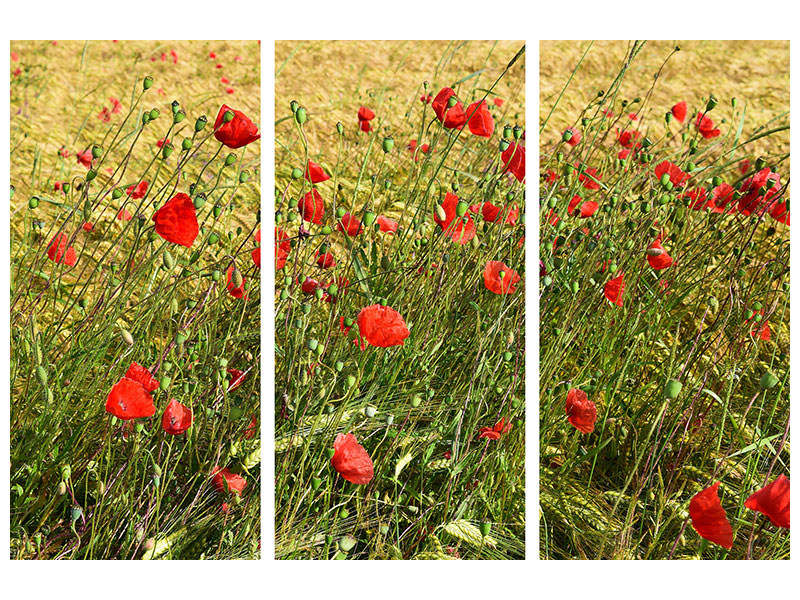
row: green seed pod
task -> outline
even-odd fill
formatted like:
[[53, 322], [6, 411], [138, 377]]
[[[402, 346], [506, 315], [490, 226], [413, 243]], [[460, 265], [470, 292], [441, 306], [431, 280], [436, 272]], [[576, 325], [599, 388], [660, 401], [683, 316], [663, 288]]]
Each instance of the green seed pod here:
[[299, 106], [294, 114], [295, 119], [298, 124], [303, 125], [307, 121], [307, 117], [306, 108]]
[[508, 140], [506, 139], [501, 139], [499, 142], [499, 150], [501, 153], [506, 151], [509, 148], [510, 144]]
[[759, 387], [761, 391], [765, 390], [770, 389], [776, 386], [779, 382], [776, 376], [769, 371], [766, 371], [762, 376], [759, 382]]
[[329, 235], [333, 232], [332, 228], [328, 225], [324, 225], [321, 231], [321, 233], [324, 235]]
[[38, 197], [34, 196], [29, 199], [28, 205], [30, 209], [36, 209], [39, 205], [40, 202]]
[[208, 237], [207, 242], [209, 245], [213, 245], [219, 242], [220, 238], [220, 237], [217, 233], [211, 232]]
[[181, 146], [183, 151], [187, 151], [191, 149], [192, 147], [192, 140], [189, 138], [184, 138], [184, 139]]
[[414, 395], [411, 400], [411, 403], [412, 407], [416, 408], [420, 406], [422, 401], [422, 398], [418, 395]]
[[212, 209], [212, 213], [215, 218], [219, 217], [222, 211], [222, 205], [218, 203], [216, 203]]
[[143, 83], [143, 89], [146, 90], [150, 89], [153, 85], [154, 81], [153, 77], [148, 75], [144, 78]]
[[166, 143], [162, 146], [161, 151], [161, 153], [162, 159], [166, 160], [172, 153], [174, 149], [174, 146], [170, 143]]
[[394, 145], [394, 141], [392, 137], [390, 136], [386, 136], [388, 137], [385, 137], [382, 144], [382, 148], [384, 152], [384, 153], [388, 153], [392, 150]]
[[184, 120], [186, 116], [185, 112], [181, 109], [174, 113], [173, 120], [174, 124], [180, 123], [180, 122]]
[[482, 536], [484, 537], [488, 536], [491, 530], [491, 523], [486, 522], [482, 522], [481, 524], [480, 522], [480, 531]]
[[362, 221], [365, 227], [369, 227], [374, 223], [377, 216], [374, 212], [368, 211], [364, 215]]
[[336, 212], [336, 216], [338, 219], [342, 219], [346, 213], [347, 212], [345, 208], [341, 206], [337, 208]]
[[341, 361], [336, 361], [335, 365], [334, 366], [337, 372], [341, 372], [342, 371], [344, 367], [344, 363]]
[[229, 166], [233, 165], [236, 161], [236, 155], [232, 153], [229, 153], [226, 157], [224, 163], [225, 166]]
[[456, 207], [456, 213], [458, 217], [463, 217], [466, 213], [469, 207], [469, 205], [465, 202], [461, 200], [459, 200]]
[[160, 111], [156, 108], [152, 108], [149, 112], [149, 120], [153, 120], [157, 119], [160, 114]]
[[709, 98], [709, 99], [706, 106], [706, 112], [710, 112], [712, 110], [717, 106], [718, 102], [717, 98], [712, 94]]
[[352, 388], [356, 383], [356, 377], [352, 375], [348, 375], [346, 379], [346, 384], [348, 388]]
[[447, 104], [448, 108], [453, 108], [458, 102], [458, 98], [454, 95], [453, 95], [448, 98]]
[[504, 125], [502, 137], [507, 139], [512, 137], [512, 128], [510, 124], [505, 124], [507, 125]]
[[318, 346], [318, 340], [312, 338], [307, 341], [307, 346], [309, 350], [314, 351]]
[[336, 126], [337, 132], [340, 135], [344, 134], [343, 133], [343, 125], [341, 122], [337, 122]]
[[97, 172], [93, 169], [91, 169], [87, 172], [86, 177], [86, 181], [88, 182], [93, 180], [97, 176]]
[[159, 384], [160, 388], [165, 390], [168, 389], [171, 383], [171, 379], [170, 377], [165, 375], [166, 376], [162, 376], [159, 380]]
[[507, 362], [511, 361], [513, 357], [513, 353], [509, 351], [507, 351], [503, 353], [503, 359], [506, 363]]
[[570, 283], [570, 288], [573, 294], [577, 294], [579, 290], [579, 284], [576, 280]]
[[205, 115], [203, 115], [197, 119], [194, 126], [195, 132], [200, 132], [205, 127], [207, 123], [207, 119]]
[[249, 171], [245, 170], [244, 170], [240, 172], [239, 177], [239, 183], [245, 183], [249, 178]]
[[673, 399], [677, 398], [680, 393], [682, 389], [682, 383], [674, 379], [670, 379], [667, 383], [665, 387], [664, 393], [664, 397], [668, 399]]

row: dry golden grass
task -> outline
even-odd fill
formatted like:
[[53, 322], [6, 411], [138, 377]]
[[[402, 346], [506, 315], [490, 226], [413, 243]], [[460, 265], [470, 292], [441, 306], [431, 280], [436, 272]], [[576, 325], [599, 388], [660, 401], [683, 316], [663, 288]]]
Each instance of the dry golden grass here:
[[[719, 106], [710, 116], [717, 123], [722, 117], [731, 115], [730, 99], [735, 96], [741, 104], [746, 103], [747, 113], [743, 133], [745, 139], [758, 127], [785, 112], [788, 123], [789, 99], [789, 41], [695, 41], [650, 41], [634, 60], [623, 81], [617, 100], [645, 97], [653, 82], [653, 76], [676, 45], [682, 49], [666, 63], [645, 111], [651, 123], [663, 123], [663, 115], [674, 104], [682, 100], [698, 107], [711, 92], [719, 99]], [[632, 43], [624, 41], [595, 41], [543, 132], [542, 142], [547, 143], [576, 121], [582, 109], [594, 98], [598, 90], [607, 90], [622, 65]], [[590, 42], [586, 41], [541, 41], [540, 46], [540, 123], [544, 120]], [[789, 154], [789, 130], [752, 143], [754, 153], [769, 151], [775, 154]], [[722, 133], [731, 125], [725, 124]]]
[[[153, 75], [155, 83], [143, 99], [143, 107], [160, 109], [163, 120], [147, 127], [140, 142], [141, 146], [154, 144], [167, 128], [171, 101], [178, 99], [185, 111], [189, 125], [201, 114], [206, 114], [212, 125], [220, 105], [224, 103], [244, 112], [260, 126], [260, 45], [255, 41], [121, 41], [117, 43], [110, 41], [59, 41], [55, 46], [49, 41], [12, 41], [10, 50], [20, 57], [11, 67], [21, 66], [23, 72], [16, 81], [12, 80], [11, 119], [11, 181], [17, 187], [11, 208], [25, 204], [32, 193], [52, 193], [53, 181], [67, 180], [71, 176], [85, 174], [85, 169], [75, 163], [74, 154], [102, 141], [108, 131], [118, 125], [131, 105], [131, 92], [139, 94], [144, 76]], [[122, 103], [123, 113], [114, 115], [110, 123], [105, 123], [97, 117], [103, 106], [110, 107], [109, 96], [116, 96]], [[62, 144], [73, 154], [64, 164], [70, 171], [60, 170], [57, 153]], [[248, 146], [248, 156], [260, 153], [260, 141]], [[173, 64], [170, 50], [177, 52], [179, 63]], [[228, 85], [220, 83], [222, 75], [231, 81]], [[30, 79], [27, 86], [21, 86], [21, 79]], [[226, 93], [227, 86], [235, 89], [233, 94]], [[161, 60], [161, 53], [166, 53], [166, 61]], [[217, 59], [208, 57], [213, 50]]]
[[[419, 104], [424, 81], [430, 82], [429, 94], [435, 95], [441, 88], [482, 69], [487, 70], [461, 86], [490, 87], [524, 43], [520, 41], [277, 41], [275, 48], [275, 95], [276, 137], [280, 140], [295, 139], [289, 106], [290, 100], [296, 100], [308, 109], [309, 120], [305, 127], [312, 157], [321, 154], [331, 156], [336, 152], [337, 136], [335, 126], [338, 120], [345, 126], [345, 135], [353, 137], [358, 127], [357, 112], [362, 103], [373, 110], [388, 123], [387, 132], [400, 125], [408, 108]], [[517, 62], [495, 89], [500, 98], [513, 101], [504, 106], [506, 121], [523, 123], [524, 119], [524, 59]], [[276, 171], [286, 166], [286, 154], [276, 149]], [[397, 138], [397, 146], [404, 147], [407, 140]]]

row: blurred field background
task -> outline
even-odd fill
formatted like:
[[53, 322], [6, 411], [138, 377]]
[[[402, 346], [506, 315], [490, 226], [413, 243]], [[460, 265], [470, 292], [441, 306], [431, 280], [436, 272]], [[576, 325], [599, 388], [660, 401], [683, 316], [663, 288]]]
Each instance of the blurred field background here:
[[[702, 99], [713, 93], [720, 101], [714, 119], [716, 123], [720, 115], [731, 115], [731, 97], [746, 105], [747, 116], [742, 136], [745, 140], [759, 126], [771, 120], [789, 116], [789, 42], [772, 40], [714, 41], [670, 41], [656, 40], [648, 42], [629, 68], [622, 83], [618, 98], [631, 100], [638, 96], [644, 100], [645, 93], [653, 85], [653, 77], [676, 45], [681, 49], [668, 60], [640, 118], [650, 113], [650, 122], [663, 122], [663, 114], [679, 101], [686, 100], [690, 106], [699, 106]], [[606, 90], [624, 62], [630, 48], [630, 41], [586, 41], [540, 41], [539, 88], [540, 105], [539, 112], [540, 124], [545, 120], [573, 70], [591, 43], [590, 49], [542, 133], [544, 143], [559, 137], [565, 128], [574, 125], [581, 111], [596, 95], [599, 90]], [[789, 154], [789, 129], [748, 145], [756, 153], [768, 151], [774, 154]], [[785, 161], [787, 173], [789, 163]]]

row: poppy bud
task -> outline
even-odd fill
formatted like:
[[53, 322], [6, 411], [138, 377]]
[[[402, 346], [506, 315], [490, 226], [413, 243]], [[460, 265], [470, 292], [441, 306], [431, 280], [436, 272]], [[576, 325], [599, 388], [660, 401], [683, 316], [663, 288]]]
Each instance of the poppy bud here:
[[437, 218], [441, 221], [446, 221], [447, 217], [446, 213], [444, 209], [441, 205], [437, 204], [436, 207], [436, 212]]
[[673, 399], [677, 398], [680, 393], [682, 389], [682, 383], [673, 379], [671, 379], [667, 382], [664, 393], [664, 397], [668, 399]]
[[394, 141], [392, 137], [390, 136], [384, 138], [382, 145], [382, 150], [383, 148], [384, 153], [388, 153], [392, 150], [394, 145]]
[[169, 251], [165, 251], [163, 258], [163, 264], [166, 269], [171, 270], [175, 266], [175, 262], [174, 258]]
[[153, 120], [157, 119], [160, 114], [160, 111], [156, 108], [152, 108], [149, 113], [149, 120]]
[[28, 203], [29, 207], [29, 208], [34, 209], [38, 207], [39, 203], [39, 198], [35, 196], [34, 196], [30, 198]]
[[307, 120], [307, 116], [306, 109], [302, 107], [298, 107], [294, 114], [295, 119], [298, 124], [303, 125]]
[[144, 112], [141, 119], [143, 125], [146, 125], [150, 120], [149, 112]]
[[341, 135], [343, 134], [343, 125], [341, 122], [337, 122], [336, 127], [338, 134]]
[[377, 410], [375, 407], [371, 406], [367, 406], [365, 409], [365, 415], [369, 418], [373, 418], [376, 414]]
[[331, 284], [328, 288], [328, 292], [332, 297], [336, 297], [338, 293], [338, 286], [335, 284]]
[[170, 143], [166, 143], [162, 146], [161, 150], [162, 158], [166, 160], [172, 153], [174, 149], [174, 146]]
[[296, 112], [299, 106], [299, 102], [295, 100], [292, 100], [290, 103], [290, 108], [293, 114]]
[[761, 391], [775, 387], [780, 381], [770, 371], [766, 371], [762, 376], [759, 382], [759, 387]]
[[412, 407], [416, 408], [420, 406], [422, 401], [422, 398], [418, 395], [414, 395], [412, 398], [411, 403]]
[[338, 219], [342, 219], [346, 213], [346, 208], [339, 206], [336, 211], [336, 215]]
[[185, 112], [181, 109], [174, 113], [173, 122], [175, 124], [179, 123], [184, 120], [186, 116]]
[[236, 158], [235, 154], [231, 153], [229, 153], [226, 157], [224, 163], [225, 166], [230, 166], [234, 164], [236, 160]]
[[466, 213], [469, 207], [469, 205], [465, 202], [461, 200], [459, 200], [456, 206], [456, 213], [458, 217], [463, 217]]
[[356, 378], [352, 375], [348, 375], [346, 379], [346, 384], [348, 388], [350, 388], [354, 386], [356, 382]]
[[480, 531], [482, 536], [484, 537], [488, 536], [491, 530], [491, 523], [486, 522], [482, 522], [480, 525]]
[[87, 182], [92, 180], [97, 177], [97, 173], [95, 170], [91, 169], [87, 172], [86, 176], [86, 180]]
[[218, 203], [216, 203], [213, 208], [212, 211], [214, 217], [217, 218], [219, 217], [222, 211], [222, 206]]
[[673, 112], [669, 111], [665, 113], [665, 121], [668, 125], [672, 121], [673, 117], [672, 113]]
[[246, 170], [244, 170], [240, 172], [239, 177], [239, 183], [244, 183], [248, 180], [249, 176], [249, 172]]
[[120, 334], [124, 341], [130, 346], [134, 345], [134, 340], [131, 333], [125, 329], [121, 329]]
[[243, 278], [241, 273], [238, 268], [234, 267], [231, 277], [231, 281], [234, 288], [241, 288], [243, 283]]
[[143, 83], [143, 90], [147, 90], [151, 88], [154, 82], [154, 81], [153, 77], [148, 75], [144, 78]]
[[313, 477], [311, 482], [312, 488], [313, 490], [317, 490], [321, 485], [322, 481], [321, 479], [317, 477]]
[[669, 182], [670, 184], [670, 177], [669, 173], [664, 173], [660, 179], [660, 182], [662, 186], [666, 187]]
[[197, 119], [195, 125], [194, 130], [195, 128], [195, 132], [199, 132], [206, 126], [207, 122], [207, 116], [203, 115]]
[[502, 137], [505, 138], [510, 138], [512, 135], [512, 128], [510, 124], [506, 124], [503, 129], [503, 133]]
[[712, 94], [709, 98], [709, 99], [706, 106], [706, 112], [710, 112], [712, 110], [717, 106], [718, 102], [717, 98]]
[[508, 140], [502, 138], [499, 142], [499, 148], [500, 152], [504, 152], [508, 149], [510, 144]]
[[342, 361], [336, 361], [335, 365], [334, 366], [337, 372], [341, 372], [343, 370], [344, 364]]

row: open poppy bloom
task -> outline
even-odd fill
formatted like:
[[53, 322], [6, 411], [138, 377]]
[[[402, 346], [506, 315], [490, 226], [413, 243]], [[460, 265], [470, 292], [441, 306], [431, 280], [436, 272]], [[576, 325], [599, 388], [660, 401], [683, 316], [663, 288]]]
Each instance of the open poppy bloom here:
[[155, 414], [156, 409], [150, 393], [160, 386], [147, 369], [133, 362], [126, 373], [112, 388], [107, 397], [105, 408], [111, 414], [122, 420], [126, 420], [149, 417]]
[[501, 154], [501, 158], [503, 165], [503, 170], [511, 172], [521, 184], [525, 178], [525, 147], [514, 143], [510, 143], [507, 149]]
[[376, 223], [377, 223], [381, 232], [391, 233], [395, 233], [398, 228], [398, 223], [392, 219], [379, 215], [376, 219]]
[[369, 344], [379, 347], [388, 347], [400, 345], [404, 345], [404, 341], [410, 334], [403, 317], [391, 307], [374, 304], [361, 309], [357, 318], [360, 334]]
[[137, 185], [132, 185], [127, 188], [127, 195], [133, 199], [140, 199], [144, 197], [147, 191], [149, 185], [147, 181], [143, 180]]
[[240, 475], [233, 473], [226, 468], [220, 469], [218, 465], [212, 471], [212, 484], [219, 493], [224, 493], [226, 490], [235, 494], [240, 494], [246, 486], [246, 480]]
[[499, 295], [506, 294], [513, 294], [516, 290], [516, 285], [521, 279], [517, 272], [510, 268], [501, 261], [490, 261], [487, 262], [484, 272], [484, 283], [486, 288], [494, 293]]
[[623, 305], [623, 297], [625, 288], [624, 277], [624, 272], [622, 272], [617, 277], [608, 281], [604, 287], [604, 297], [615, 305], [622, 307]]
[[648, 246], [647, 255], [647, 259], [650, 266], [656, 270], [663, 270], [673, 265], [673, 259], [664, 249], [659, 238]]
[[[590, 167], [582, 170], [577, 178], [583, 185], [584, 189], [594, 190], [601, 188], [599, 181], [603, 179], [594, 167]], [[576, 168], [578, 165], [576, 162]]]
[[155, 223], [155, 230], [157, 234], [167, 241], [187, 247], [191, 247], [199, 232], [199, 227], [196, 214], [196, 210], [190, 197], [184, 193], [178, 193], [157, 210], [152, 219]]
[[349, 213], [345, 213], [337, 225], [337, 230], [351, 237], [359, 234], [363, 232], [363, 228], [360, 220]]
[[687, 105], [686, 101], [681, 101], [673, 106], [671, 109], [671, 113], [675, 119], [682, 123], [684, 122], [687, 114]]
[[718, 128], [714, 128], [713, 122], [709, 117], [702, 114], [698, 112], [696, 120], [696, 127], [705, 140], [719, 136], [721, 132]]
[[309, 159], [305, 174], [305, 178], [313, 184], [323, 182], [331, 178], [319, 165], [310, 160]]
[[446, 234], [451, 237], [454, 242], [463, 245], [470, 241], [476, 234], [476, 227], [470, 216], [458, 217], [456, 211], [459, 200], [455, 194], [447, 192], [444, 200], [441, 205], [445, 214], [445, 220], [439, 218], [438, 214], [434, 213], [434, 220]]
[[571, 146], [577, 146], [582, 138], [582, 136], [579, 130], [573, 127], [571, 127], [566, 129], [564, 133], [569, 132], [571, 135], [569, 139], [565, 142]]
[[466, 110], [466, 114], [469, 118], [468, 125], [470, 132], [474, 135], [491, 138], [495, 126], [493, 118], [485, 101], [481, 100], [470, 105]]
[[655, 167], [655, 174], [658, 180], [661, 180], [664, 174], [669, 174], [669, 179], [675, 188], [683, 187], [689, 178], [689, 175], [681, 170], [678, 166], [668, 161], [663, 161]]
[[276, 269], [280, 269], [284, 268], [288, 257], [291, 251], [291, 244], [289, 236], [280, 228], [276, 226], [275, 229], [275, 242], [276, 264]]
[[318, 288], [322, 287], [320, 283], [316, 280], [307, 276], [303, 281], [301, 285], [302, 292], [306, 294], [313, 294], [316, 290]]
[[641, 134], [639, 131], [633, 130], [626, 130], [618, 134], [617, 140], [623, 148], [632, 149], [637, 148], [641, 146], [641, 143], [637, 141]]
[[59, 263], [63, 263], [69, 266], [74, 266], [77, 261], [77, 256], [73, 247], [67, 245], [69, 238], [65, 233], [58, 233], [51, 241], [48, 247], [47, 255], [50, 260]]
[[130, 221], [133, 217], [133, 215], [128, 211], [124, 208], [122, 208], [117, 212], [116, 217], [116, 219], [119, 220]]
[[568, 391], [566, 403], [566, 413], [569, 423], [583, 433], [591, 433], [594, 429], [597, 416], [597, 412], [595, 403], [588, 399], [587, 394], [582, 390], [574, 388]]
[[188, 430], [192, 423], [192, 410], [174, 399], [171, 399], [166, 408], [163, 414], [162, 421], [162, 427], [165, 432], [175, 436], [183, 433]]
[[467, 120], [467, 115], [464, 111], [463, 103], [459, 101], [452, 107], [448, 106], [450, 98], [456, 95], [452, 88], [444, 87], [435, 97], [431, 105], [437, 117], [444, 127], [449, 129], [462, 127]]
[[502, 435], [507, 433], [511, 430], [512, 426], [511, 422], [506, 424], [504, 418], [502, 418], [492, 427], [484, 427], [479, 430], [480, 433], [479, 438], [485, 438], [491, 440], [498, 440]]
[[82, 165], [87, 169], [91, 169], [92, 165], [93, 157], [91, 150], [87, 150], [81, 153], [76, 153], [77, 164], [78, 163]]
[[[771, 341], [771, 331], [768, 323], [765, 319], [760, 321], [755, 321], [749, 335], [756, 337], [763, 341]], [[754, 312], [751, 315], [744, 323], [747, 324], [754, 320], [757, 313], [763, 316], [765, 310], [761, 309], [758, 313]]]
[[777, 221], [786, 224], [787, 226], [790, 225], [790, 212], [787, 208], [786, 203], [783, 199], [782, 201], [773, 203], [769, 213], [772, 218]]
[[251, 420], [242, 436], [246, 439], [252, 439], [258, 431], [258, 423], [256, 415], [253, 415]]
[[316, 224], [321, 224], [325, 210], [323, 201], [321, 196], [316, 189], [312, 189], [303, 196], [298, 203], [298, 208], [304, 220]]
[[334, 267], [336, 265], [336, 261], [334, 255], [328, 252], [324, 252], [326, 253], [318, 254], [316, 262], [319, 267], [325, 269]]
[[754, 493], [747, 498], [744, 504], [746, 508], [765, 514], [774, 526], [790, 529], [790, 480], [782, 473], [777, 479]]
[[[779, 192], [781, 187], [779, 174], [770, 170], [769, 167], [765, 167], [752, 176], [743, 181], [740, 191], [743, 195], [739, 199], [738, 207], [740, 212], [747, 216], [756, 213], [760, 215], [764, 213], [769, 206], [772, 198]], [[771, 185], [770, 189], [766, 189], [767, 185]]]
[[[577, 208], [579, 211], [578, 218], [587, 218], [592, 216], [600, 206], [597, 202], [591, 201], [581, 202], [582, 198], [576, 194], [571, 200], [568, 206], [568, 214], [573, 215]], [[580, 207], [578, 208], [579, 203]]]
[[334, 454], [330, 461], [334, 468], [345, 480], [358, 485], [365, 485], [372, 480], [374, 473], [373, 463], [369, 455], [352, 433], [345, 434], [339, 433], [334, 442]]
[[690, 501], [689, 510], [691, 521], [693, 526], [700, 536], [729, 550], [733, 543], [733, 531], [718, 496], [719, 481], [712, 486], [697, 493]]
[[[224, 145], [232, 149], [237, 149], [259, 139], [258, 127], [242, 112], [232, 109], [223, 103], [217, 116], [214, 126], [214, 137]], [[234, 115], [233, 119], [224, 124], [224, 116], [228, 111], [232, 111]]]
[[242, 384], [246, 377], [246, 373], [238, 369], [231, 368], [227, 368], [226, 372], [230, 375], [231, 379], [227, 392], [232, 392], [239, 388]]
[[370, 132], [372, 130], [370, 122], [375, 117], [375, 113], [370, 109], [363, 106], [359, 108], [358, 115], [359, 126], [361, 130], [366, 133]]
[[502, 212], [504, 216], [504, 224], [515, 225], [519, 216], [519, 209], [516, 205], [509, 207], [498, 207], [488, 202], [484, 202], [480, 205], [470, 205], [470, 211], [476, 213], [480, 210], [485, 221], [496, 223]]
[[246, 280], [243, 276], [241, 286], [235, 287], [232, 281], [232, 275], [234, 267], [232, 264], [227, 271], [227, 289], [230, 294], [234, 297], [238, 299], [243, 299], [247, 300], [248, 297], [245, 291], [245, 284]]

